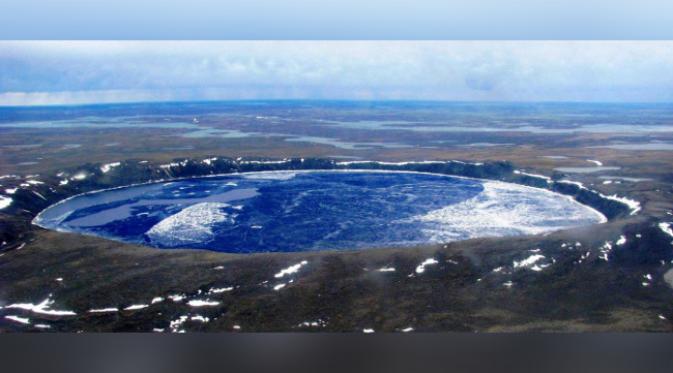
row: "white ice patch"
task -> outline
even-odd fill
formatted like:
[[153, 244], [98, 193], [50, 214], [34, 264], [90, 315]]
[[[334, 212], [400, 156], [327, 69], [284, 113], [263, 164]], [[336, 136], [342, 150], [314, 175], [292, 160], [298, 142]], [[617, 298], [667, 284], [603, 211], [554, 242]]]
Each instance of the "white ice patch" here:
[[0, 210], [1, 210], [10, 206], [13, 201], [13, 199], [12, 198], [0, 195]]
[[122, 164], [119, 162], [115, 162], [111, 163], [105, 164], [100, 167], [101, 172], [106, 173], [110, 171], [113, 168], [120, 166]]
[[626, 237], [624, 235], [620, 235], [620, 237], [615, 243], [617, 246], [621, 246], [625, 244], [627, 241]]
[[301, 267], [306, 265], [309, 263], [305, 260], [301, 262], [283, 269], [279, 272], [274, 275], [275, 278], [281, 278], [287, 275], [290, 275], [298, 272]]
[[10, 309], [21, 309], [35, 313], [53, 316], [73, 316], [77, 314], [73, 311], [63, 310], [54, 310], [50, 308], [54, 304], [54, 300], [51, 299], [51, 293], [46, 299], [41, 302], [37, 304], [27, 303], [17, 303], [6, 306], [5, 308]]
[[155, 225], [145, 233], [153, 242], [165, 246], [177, 246], [207, 242], [214, 238], [214, 234], [212, 228], [214, 224], [226, 221], [233, 222], [233, 219], [226, 213], [220, 210], [230, 205], [216, 202], [202, 202], [186, 208], [179, 212], [166, 218]]
[[393, 272], [397, 270], [393, 267], [382, 267], [378, 269], [378, 272]]
[[278, 291], [285, 287], [286, 285], [285, 283], [282, 283], [275, 285], [273, 288], [274, 291]]
[[374, 329], [370, 328], [364, 328], [363, 331], [363, 333], [368, 334], [374, 333], [375, 332]]
[[419, 274], [424, 273], [425, 271], [425, 267], [429, 265], [434, 265], [438, 264], [438, 261], [436, 259], [432, 258], [428, 258], [416, 267], [415, 272]]
[[432, 242], [446, 242], [471, 238], [514, 235], [536, 234], [594, 223], [602, 223], [608, 220], [601, 213], [577, 202], [569, 197], [548, 191], [514, 184], [488, 181], [483, 184], [484, 190], [473, 198], [412, 218], [412, 220], [431, 223], [430, 227], [422, 229]]

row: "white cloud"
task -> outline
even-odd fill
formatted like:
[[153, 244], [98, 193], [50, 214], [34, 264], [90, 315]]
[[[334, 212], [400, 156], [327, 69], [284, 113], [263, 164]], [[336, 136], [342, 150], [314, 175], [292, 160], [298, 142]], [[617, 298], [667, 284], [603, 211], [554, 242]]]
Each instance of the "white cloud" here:
[[0, 78], [0, 105], [26, 105], [209, 99], [305, 98], [322, 99], [425, 99], [448, 100], [562, 101], [673, 101], [673, 42], [527, 41], [210, 41], [55, 41], [30, 42], [9, 41], [0, 43]]

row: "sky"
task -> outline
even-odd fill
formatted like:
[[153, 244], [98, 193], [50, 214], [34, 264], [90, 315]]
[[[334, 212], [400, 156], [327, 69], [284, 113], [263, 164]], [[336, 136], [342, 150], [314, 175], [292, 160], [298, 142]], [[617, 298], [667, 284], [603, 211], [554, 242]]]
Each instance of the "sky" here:
[[673, 41], [0, 41], [0, 106], [47, 105], [161, 101], [268, 99], [416, 100], [542, 102], [546, 101], [601, 102], [673, 102]]

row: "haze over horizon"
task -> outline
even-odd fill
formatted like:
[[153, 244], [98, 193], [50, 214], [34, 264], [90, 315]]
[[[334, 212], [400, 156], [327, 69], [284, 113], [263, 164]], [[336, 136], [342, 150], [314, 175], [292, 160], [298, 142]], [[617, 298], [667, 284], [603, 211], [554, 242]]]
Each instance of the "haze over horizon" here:
[[81, 104], [192, 101], [300, 99], [325, 100], [493, 101], [518, 102], [673, 102], [673, 42], [661, 41], [0, 41], [0, 106], [77, 105]]

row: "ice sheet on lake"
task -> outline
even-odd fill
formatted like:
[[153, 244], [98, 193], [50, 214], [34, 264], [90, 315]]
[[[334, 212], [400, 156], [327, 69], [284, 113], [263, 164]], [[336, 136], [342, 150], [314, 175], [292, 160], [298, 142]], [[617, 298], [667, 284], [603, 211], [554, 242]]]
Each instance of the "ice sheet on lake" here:
[[494, 182], [484, 182], [484, 192], [468, 200], [412, 218], [414, 220], [427, 223], [427, 227], [422, 230], [435, 242], [445, 242], [471, 238], [528, 234], [535, 234], [594, 223], [602, 223], [607, 220], [602, 214], [567, 197], [547, 191], [513, 184]]
[[202, 202], [186, 208], [176, 214], [170, 216], [161, 221], [148, 230], [145, 234], [155, 243], [169, 247], [207, 242], [214, 238], [213, 225], [221, 222], [234, 220], [226, 213], [221, 210], [229, 204], [213, 202]]

